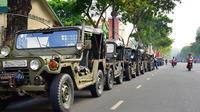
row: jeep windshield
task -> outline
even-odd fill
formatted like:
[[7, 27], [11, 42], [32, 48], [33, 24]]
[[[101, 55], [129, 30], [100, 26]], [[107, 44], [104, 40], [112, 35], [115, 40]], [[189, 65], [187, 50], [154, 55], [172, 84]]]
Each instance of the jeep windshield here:
[[114, 44], [108, 44], [107, 42], [106, 46], [107, 50], [107, 53], [113, 53], [114, 51]]
[[16, 48], [19, 49], [29, 49], [46, 48], [52, 48], [69, 47], [73, 47], [77, 44], [78, 36], [78, 31], [74, 30], [71, 30], [67, 31], [63, 31], [47, 32], [41, 33], [43, 32], [29, 33], [18, 34], [16, 42]]
[[125, 57], [129, 58], [130, 56], [131, 58], [132, 53], [132, 49], [125, 49]]

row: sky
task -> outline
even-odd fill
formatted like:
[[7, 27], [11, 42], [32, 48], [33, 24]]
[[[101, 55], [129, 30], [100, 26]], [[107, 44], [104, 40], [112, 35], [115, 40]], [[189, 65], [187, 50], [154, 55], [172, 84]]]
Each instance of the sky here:
[[174, 14], [170, 14], [169, 17], [173, 19], [173, 23], [171, 24], [173, 28], [173, 31], [171, 35], [170, 34], [170, 38], [175, 39], [175, 40], [172, 46], [176, 49], [180, 49], [185, 46], [190, 44], [191, 43], [195, 41], [196, 32], [198, 28], [199, 26], [200, 28], [200, 12], [199, 14], [200, 8], [200, 0], [182, 0], [182, 2], [181, 4], [177, 4], [176, 8], [174, 10]]

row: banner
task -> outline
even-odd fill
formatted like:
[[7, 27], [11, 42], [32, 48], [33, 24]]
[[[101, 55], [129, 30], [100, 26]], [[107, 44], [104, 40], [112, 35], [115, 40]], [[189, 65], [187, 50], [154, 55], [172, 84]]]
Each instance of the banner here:
[[156, 57], [160, 57], [160, 53], [158, 51], [156, 54]]
[[[114, 24], [115, 28], [115, 39], [117, 39], [118, 41], [119, 37], [119, 19], [115, 18], [115, 26]], [[109, 39], [112, 39], [112, 19], [109, 19]]]
[[8, 12], [7, 0], [0, 0], [0, 13], [4, 13]]

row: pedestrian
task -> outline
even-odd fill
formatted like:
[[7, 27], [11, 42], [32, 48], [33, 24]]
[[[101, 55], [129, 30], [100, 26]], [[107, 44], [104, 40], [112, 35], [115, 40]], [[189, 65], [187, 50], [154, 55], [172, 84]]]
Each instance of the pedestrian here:
[[158, 64], [157, 59], [158, 58], [154, 57], [154, 65], [156, 68], [157, 70], [158, 68]]
[[167, 64], [168, 60], [166, 58], [165, 62], [167, 66]]

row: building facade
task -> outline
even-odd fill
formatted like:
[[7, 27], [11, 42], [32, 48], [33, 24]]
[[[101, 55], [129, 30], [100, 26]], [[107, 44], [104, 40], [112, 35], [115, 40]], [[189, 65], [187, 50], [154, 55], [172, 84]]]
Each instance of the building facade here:
[[[52, 27], [63, 26], [63, 25], [55, 13], [50, 6], [46, 0], [31, 0], [32, 9], [31, 10], [28, 17], [28, 29], [36, 29], [47, 28]], [[4, 35], [5, 37], [5, 30], [7, 26], [7, 13], [0, 13], [0, 47], [2, 44], [2, 39]], [[8, 0], [3, 0], [6, 1]]]

